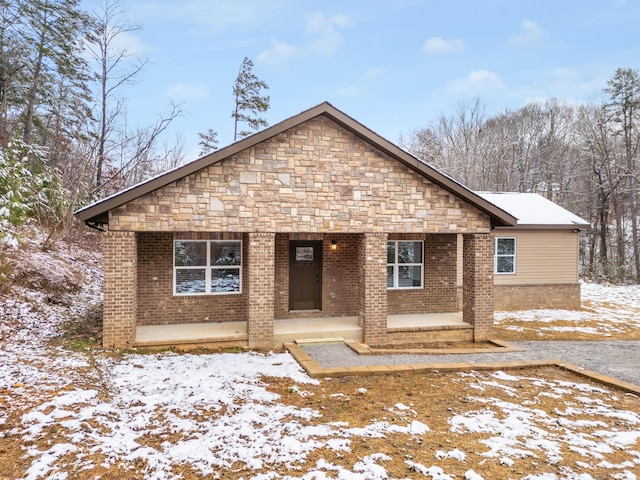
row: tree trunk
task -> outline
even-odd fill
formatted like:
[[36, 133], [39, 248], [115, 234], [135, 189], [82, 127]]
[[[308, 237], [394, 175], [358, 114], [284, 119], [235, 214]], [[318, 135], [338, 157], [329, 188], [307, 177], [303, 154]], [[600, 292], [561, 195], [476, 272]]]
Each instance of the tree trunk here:
[[25, 119], [23, 135], [23, 142], [28, 145], [31, 145], [33, 141], [33, 127], [35, 111], [40, 79], [42, 71], [42, 66], [44, 55], [44, 40], [42, 35], [38, 47], [38, 55], [36, 59], [32, 81], [27, 97], [27, 104], [25, 114]]

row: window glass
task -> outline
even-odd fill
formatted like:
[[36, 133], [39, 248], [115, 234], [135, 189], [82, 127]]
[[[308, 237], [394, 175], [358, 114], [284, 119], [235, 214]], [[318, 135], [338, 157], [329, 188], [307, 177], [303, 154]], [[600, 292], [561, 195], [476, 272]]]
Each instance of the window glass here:
[[420, 287], [422, 284], [422, 266], [399, 266], [398, 271], [398, 288], [409, 288]]
[[515, 255], [515, 238], [497, 238], [497, 255]]
[[314, 247], [310, 246], [306, 246], [302, 247], [296, 247], [296, 262], [313, 262], [314, 258]]
[[211, 276], [211, 291], [215, 293], [236, 292], [240, 291], [240, 269], [212, 269]]
[[495, 266], [494, 273], [499, 274], [515, 274], [516, 262], [516, 238], [495, 238]]
[[207, 252], [207, 242], [181, 241], [175, 241], [175, 266], [206, 266]]
[[393, 289], [414, 288], [423, 288], [423, 273], [424, 269], [423, 260], [423, 241], [387, 241], [387, 288]]
[[398, 242], [398, 263], [422, 263], [422, 242]]
[[395, 263], [395, 252], [396, 242], [388, 242], [387, 245], [387, 263]]
[[505, 256], [503, 257], [497, 257], [496, 262], [496, 273], [514, 273], [514, 258], [511, 256]]
[[394, 286], [394, 266], [387, 266], [387, 287], [389, 288], [393, 288]]
[[241, 242], [223, 241], [211, 241], [211, 265], [241, 265]]
[[174, 242], [174, 295], [220, 294], [234, 294], [242, 292], [242, 241], [226, 240], [196, 241], [178, 240]]
[[205, 293], [205, 289], [206, 285], [205, 280], [205, 269], [178, 269], [175, 276], [176, 280], [175, 291], [180, 294], [190, 294]]

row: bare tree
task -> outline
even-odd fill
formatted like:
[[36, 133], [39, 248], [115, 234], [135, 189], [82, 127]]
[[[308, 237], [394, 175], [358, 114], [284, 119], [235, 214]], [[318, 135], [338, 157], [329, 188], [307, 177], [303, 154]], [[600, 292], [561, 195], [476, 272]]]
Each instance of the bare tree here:
[[95, 74], [97, 89], [98, 113], [94, 132], [95, 144], [94, 150], [95, 164], [94, 187], [91, 192], [92, 196], [110, 193], [129, 186], [147, 176], [148, 172], [156, 172], [153, 162], [162, 163], [171, 152], [160, 152], [158, 145], [170, 124], [181, 115], [181, 107], [171, 102], [169, 113], [159, 116], [155, 123], [147, 127], [139, 127], [134, 130], [128, 129], [126, 102], [123, 91], [124, 87], [133, 84], [148, 62], [147, 58], [138, 53], [119, 46], [121, 39], [130, 33], [140, 30], [139, 26], [125, 22], [122, 18], [123, 12], [119, 4], [111, 0], [106, 0], [95, 15], [95, 27], [89, 39], [88, 49], [91, 53], [97, 67]]
[[96, 144], [95, 188], [99, 189], [103, 184], [103, 173], [104, 165], [110, 154], [110, 149], [117, 148], [116, 138], [122, 135], [125, 112], [125, 101], [121, 91], [122, 87], [135, 82], [138, 75], [148, 63], [147, 58], [119, 46], [118, 40], [129, 33], [140, 30], [140, 26], [128, 23], [122, 20], [123, 12], [119, 4], [115, 1], [107, 0], [100, 5], [99, 12], [94, 12], [95, 20], [94, 30], [90, 36], [87, 47], [97, 66], [95, 77], [98, 86], [97, 99], [98, 104], [97, 127], [95, 134]]

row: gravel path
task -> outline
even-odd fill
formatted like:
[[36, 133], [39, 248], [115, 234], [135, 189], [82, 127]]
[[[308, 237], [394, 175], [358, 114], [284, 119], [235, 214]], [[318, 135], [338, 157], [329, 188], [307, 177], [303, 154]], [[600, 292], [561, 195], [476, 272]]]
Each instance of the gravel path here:
[[640, 385], [640, 341], [532, 341], [511, 343], [526, 350], [518, 352], [467, 354], [431, 354], [359, 355], [344, 344], [306, 345], [302, 348], [323, 367], [408, 364], [423, 363], [488, 362], [539, 360], [557, 359], [636, 385]]

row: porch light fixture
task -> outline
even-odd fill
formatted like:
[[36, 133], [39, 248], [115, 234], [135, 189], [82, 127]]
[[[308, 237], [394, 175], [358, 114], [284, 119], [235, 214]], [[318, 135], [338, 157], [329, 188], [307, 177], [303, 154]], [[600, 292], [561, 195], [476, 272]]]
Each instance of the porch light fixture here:
[[330, 249], [332, 250], [336, 250], [337, 248], [337, 244], [336, 240], [332, 240], [331, 242]]

